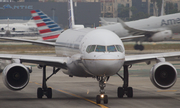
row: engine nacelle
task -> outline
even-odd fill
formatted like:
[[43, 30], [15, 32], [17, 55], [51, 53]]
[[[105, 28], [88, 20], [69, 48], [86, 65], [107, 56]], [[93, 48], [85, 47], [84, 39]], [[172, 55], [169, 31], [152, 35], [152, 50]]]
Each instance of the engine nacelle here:
[[7, 65], [3, 71], [3, 81], [6, 87], [12, 90], [20, 90], [22, 89], [28, 84], [30, 76], [29, 70], [23, 65], [19, 63], [13, 63], [8, 65]]
[[163, 41], [168, 40], [172, 38], [172, 31], [170, 30], [166, 30], [156, 33], [152, 36], [151, 35], [150, 41]]
[[160, 62], [156, 64], [151, 68], [150, 73], [150, 78], [153, 84], [158, 88], [163, 89], [167, 89], [173, 86], [175, 83], [177, 79], [177, 71], [175, 67], [171, 64], [167, 62]]

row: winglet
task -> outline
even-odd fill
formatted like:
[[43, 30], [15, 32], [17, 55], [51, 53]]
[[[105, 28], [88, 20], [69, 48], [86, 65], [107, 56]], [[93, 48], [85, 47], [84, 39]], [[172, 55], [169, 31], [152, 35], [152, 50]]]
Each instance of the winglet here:
[[42, 40], [47, 41], [55, 41], [61, 33], [63, 30], [62, 28], [49, 17], [41, 11], [39, 10], [32, 10], [31, 13], [34, 20], [36, 24], [40, 34], [42, 36]]

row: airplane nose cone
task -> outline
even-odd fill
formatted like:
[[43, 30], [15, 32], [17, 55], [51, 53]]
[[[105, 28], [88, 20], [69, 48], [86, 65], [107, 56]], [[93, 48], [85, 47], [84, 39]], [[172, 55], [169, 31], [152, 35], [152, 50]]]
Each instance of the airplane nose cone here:
[[108, 54], [106, 55], [102, 55], [98, 56], [94, 61], [93, 59], [93, 62], [96, 68], [89, 68], [89, 70], [93, 75], [98, 76], [110, 76], [115, 74], [119, 71], [122, 66], [124, 62], [124, 59], [121, 59], [116, 56]]

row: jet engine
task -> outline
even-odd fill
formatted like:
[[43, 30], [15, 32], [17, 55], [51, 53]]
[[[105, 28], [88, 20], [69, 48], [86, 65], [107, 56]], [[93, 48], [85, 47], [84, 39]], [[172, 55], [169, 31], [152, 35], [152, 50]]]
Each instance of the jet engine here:
[[166, 30], [156, 33], [152, 36], [151, 36], [149, 40], [152, 41], [161, 41], [168, 40], [172, 38], [172, 31], [170, 30]]
[[151, 68], [150, 73], [150, 78], [152, 83], [158, 88], [163, 89], [167, 89], [173, 86], [175, 83], [177, 79], [177, 71], [175, 67], [171, 64], [167, 62], [160, 62], [156, 64]]
[[28, 84], [30, 76], [30, 72], [27, 67], [19, 63], [14, 63], [7, 65], [3, 71], [3, 81], [6, 87], [10, 89], [11, 90], [20, 90], [22, 89]]

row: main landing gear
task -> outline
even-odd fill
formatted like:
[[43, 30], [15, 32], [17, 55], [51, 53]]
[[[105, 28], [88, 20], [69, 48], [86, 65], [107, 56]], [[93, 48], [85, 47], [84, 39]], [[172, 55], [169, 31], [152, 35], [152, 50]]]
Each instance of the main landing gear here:
[[141, 41], [139, 46], [138, 42], [137, 41], [135, 45], [134, 46], [135, 51], [136, 50], [140, 50], [140, 51], [144, 50], [144, 46], [143, 46]]
[[100, 104], [102, 99], [104, 102], [104, 104], [107, 104], [108, 102], [108, 97], [109, 96], [105, 95], [105, 90], [104, 89], [106, 86], [106, 81], [108, 81], [109, 77], [97, 77], [97, 79], [99, 82], [100, 91], [100, 95], [97, 95], [96, 98], [96, 103], [99, 104]]
[[124, 65], [124, 77], [121, 76], [117, 73], [118, 76], [121, 77], [121, 78], [123, 81], [124, 82], [123, 87], [118, 87], [117, 92], [118, 99], [119, 98], [123, 98], [123, 97], [126, 93], [127, 97], [132, 98], [133, 96], [133, 88], [132, 87], [128, 87], [129, 79], [128, 66], [129, 65]]
[[53, 75], [57, 73], [60, 69], [61, 68], [59, 68], [55, 70], [55, 66], [53, 69], [53, 73], [47, 78], [46, 77], [46, 66], [43, 66], [43, 75], [42, 84], [42, 88], [39, 87], [37, 90], [37, 98], [41, 99], [44, 95], [48, 96], [46, 97], [50, 99], [52, 98], [52, 89], [47, 87], [46, 81]]

